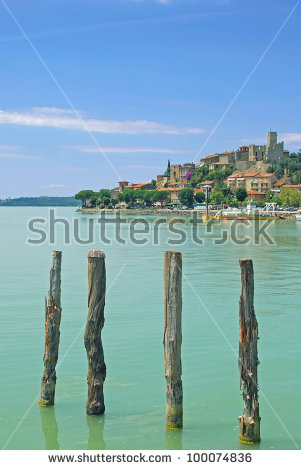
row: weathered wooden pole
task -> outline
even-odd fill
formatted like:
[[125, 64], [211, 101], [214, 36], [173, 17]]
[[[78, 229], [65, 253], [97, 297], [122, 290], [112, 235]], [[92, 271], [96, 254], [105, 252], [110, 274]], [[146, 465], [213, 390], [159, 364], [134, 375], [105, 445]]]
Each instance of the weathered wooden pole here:
[[242, 388], [242, 393], [244, 404], [244, 408], [242, 416], [238, 417], [240, 424], [239, 442], [246, 444], [252, 444], [260, 441], [260, 422], [258, 396], [257, 366], [259, 364], [257, 352], [258, 326], [254, 310], [253, 299], [254, 301], [254, 283], [253, 264], [251, 259], [240, 259], [242, 290], [239, 305], [239, 327], [240, 331], [239, 340], [239, 364], [240, 384], [243, 383]]
[[44, 362], [44, 370], [41, 383], [41, 393], [40, 400], [37, 402], [42, 406], [53, 405], [55, 396], [56, 374], [56, 366], [58, 358], [59, 342], [60, 338], [61, 306], [61, 269], [62, 251], [53, 251], [52, 256], [52, 265], [50, 271], [50, 288], [48, 298], [48, 302], [46, 299], [45, 312], [45, 347], [43, 360]]
[[100, 250], [90, 250], [88, 254], [88, 314], [84, 340], [89, 366], [87, 378], [88, 388], [88, 398], [86, 404], [86, 411], [88, 415], [99, 415], [104, 413], [105, 409], [104, 401], [103, 386], [106, 376], [106, 366], [104, 360], [104, 355], [101, 336], [101, 332], [104, 325], [104, 313], [106, 285], [105, 254]]
[[183, 397], [181, 373], [182, 375], [181, 356], [182, 330], [181, 324], [182, 310], [182, 255], [178, 252], [166, 251], [164, 258], [164, 338], [163, 342], [164, 346], [164, 360], [166, 384], [166, 426], [171, 429], [183, 428], [183, 407], [182, 403]]

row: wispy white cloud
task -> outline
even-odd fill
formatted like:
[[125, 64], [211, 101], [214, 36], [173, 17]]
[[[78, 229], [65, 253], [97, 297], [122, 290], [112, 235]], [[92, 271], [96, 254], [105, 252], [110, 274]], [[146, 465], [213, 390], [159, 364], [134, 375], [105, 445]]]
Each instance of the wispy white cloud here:
[[[33, 107], [32, 110], [35, 113], [41, 114], [41, 113], [49, 115], [73, 115], [74, 117], [74, 111], [71, 109], [60, 108], [54, 107]], [[77, 112], [80, 114], [81, 114], [79, 111]]]
[[[176, 22], [198, 21], [206, 20], [213, 17], [222, 16], [233, 14], [233, 11], [228, 11], [224, 10], [218, 11], [215, 9], [214, 11], [202, 12], [196, 12], [189, 14], [167, 15], [157, 16], [146, 18], [140, 18], [110, 21], [106, 21], [90, 24], [77, 25], [49, 30], [44, 29], [41, 31], [31, 32], [30, 37], [31, 39], [50, 38], [67, 35], [82, 34], [91, 31], [111, 28], [115, 28], [146, 25], [171, 23]], [[16, 35], [4, 36], [0, 36], [0, 43], [23, 41], [25, 37], [21, 34]], [[222, 6], [228, 4], [227, 0], [214, 0], [217, 4]], [[138, 2], [142, 2], [145, 0], [131, 0]], [[165, 1], [165, 5], [169, 3]]]
[[289, 146], [300, 149], [299, 148], [301, 147], [301, 133], [284, 133], [284, 134], [279, 135], [280, 141], [284, 141], [284, 144], [288, 146]]
[[14, 151], [12, 150], [16, 150], [20, 147], [16, 145], [0, 145], [0, 151], [7, 150]]
[[[171, 149], [169, 148], [145, 147], [101, 147], [105, 153], [120, 154], [127, 154], [140, 153], [138, 154], [147, 153], [170, 154], [181, 154], [194, 153], [194, 150]], [[84, 153], [88, 153], [95, 154], [102, 153], [97, 148], [92, 146], [68, 145], [64, 145], [63, 148], [72, 150]]]
[[203, 128], [175, 126], [146, 120], [128, 121], [86, 119], [81, 117], [81, 121], [77, 116], [72, 116], [69, 111], [53, 108], [35, 108], [28, 111], [6, 111], [0, 110], [0, 124], [4, 124], [19, 125], [35, 127], [51, 127], [63, 129], [79, 130], [88, 132], [118, 134], [131, 134], [135, 135], [142, 134], [165, 134], [170, 135], [199, 134], [205, 132]]
[[39, 160], [42, 158], [38, 156], [25, 155], [17, 153], [4, 152], [0, 152], [0, 159], [3, 158], [12, 159], [16, 159], [35, 160]]

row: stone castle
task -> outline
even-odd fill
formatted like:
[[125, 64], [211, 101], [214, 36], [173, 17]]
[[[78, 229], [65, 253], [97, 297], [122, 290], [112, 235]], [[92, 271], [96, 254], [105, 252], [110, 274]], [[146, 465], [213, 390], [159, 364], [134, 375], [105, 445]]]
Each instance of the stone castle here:
[[284, 157], [288, 157], [290, 153], [286, 150], [284, 150], [284, 142], [277, 142], [277, 132], [269, 131], [267, 139], [267, 144], [263, 145], [259, 145], [251, 144], [247, 146], [241, 146], [238, 150], [234, 151], [219, 153], [205, 157], [200, 160], [200, 166], [207, 165], [214, 165], [214, 163], [228, 165], [241, 161], [252, 162], [257, 163], [255, 162], [261, 161], [265, 163], [269, 163]]
[[263, 145], [257, 145], [253, 144], [241, 146], [237, 150], [218, 153], [201, 158], [199, 166], [193, 163], [176, 164], [170, 165], [170, 176], [160, 175], [157, 176], [157, 188], [161, 188], [167, 185], [173, 184], [181, 182], [183, 186], [188, 183], [190, 174], [198, 168], [206, 165], [210, 171], [227, 169], [230, 165], [237, 164], [240, 162], [246, 162], [242, 164], [247, 168], [251, 167], [258, 162], [268, 165], [270, 163], [279, 159], [289, 157], [289, 152], [284, 149], [284, 142], [277, 142], [277, 132], [273, 131], [269, 131], [267, 137], [267, 144]]

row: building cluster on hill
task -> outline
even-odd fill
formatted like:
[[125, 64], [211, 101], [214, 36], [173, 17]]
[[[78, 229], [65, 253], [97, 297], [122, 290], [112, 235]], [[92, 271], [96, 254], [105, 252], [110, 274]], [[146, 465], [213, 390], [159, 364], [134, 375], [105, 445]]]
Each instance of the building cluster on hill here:
[[231, 164], [242, 161], [255, 163], [261, 161], [265, 163], [271, 163], [282, 158], [290, 156], [288, 150], [284, 150], [284, 142], [277, 142], [277, 132], [269, 131], [266, 145], [256, 145], [252, 144], [247, 146], [241, 146], [238, 150], [234, 151], [219, 153], [205, 157], [200, 161], [200, 165], [207, 165], [211, 169], [221, 169], [222, 165], [225, 167]]
[[[233, 194], [239, 188], [243, 188], [246, 190], [248, 197], [257, 200], [263, 200], [268, 192], [279, 194], [282, 187], [287, 187], [284, 180], [278, 182], [275, 174], [267, 171], [267, 165], [289, 157], [289, 152], [284, 149], [284, 142], [277, 142], [277, 132], [269, 131], [267, 138], [267, 143], [264, 145], [245, 145], [234, 151], [228, 151], [214, 154], [200, 159], [200, 163], [169, 164], [166, 172], [162, 175], [158, 175], [156, 179], [151, 182], [139, 184], [131, 184], [127, 181], [123, 181], [119, 182], [119, 187], [112, 190], [111, 197], [116, 197], [126, 189], [141, 189], [163, 191], [169, 192], [168, 204], [179, 205], [178, 193], [187, 187], [193, 187], [195, 195], [199, 192], [212, 192], [217, 182], [215, 178], [217, 175], [223, 179], [223, 184], [225, 184]], [[194, 176], [200, 173], [203, 177], [195, 181]], [[254, 171], [251, 168], [259, 164], [258, 170]], [[244, 165], [245, 171], [239, 170], [239, 166]], [[221, 183], [220, 178], [218, 183]]]

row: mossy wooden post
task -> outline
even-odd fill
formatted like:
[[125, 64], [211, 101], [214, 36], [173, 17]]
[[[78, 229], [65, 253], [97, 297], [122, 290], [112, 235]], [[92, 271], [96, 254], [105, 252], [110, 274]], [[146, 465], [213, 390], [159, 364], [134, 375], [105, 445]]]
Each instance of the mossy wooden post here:
[[84, 339], [89, 368], [87, 377], [88, 389], [88, 398], [86, 404], [86, 411], [88, 415], [100, 415], [104, 413], [105, 409], [104, 401], [103, 386], [106, 376], [106, 366], [104, 360], [104, 355], [101, 336], [101, 332], [104, 325], [104, 314], [106, 285], [105, 254], [100, 250], [90, 250], [88, 254], [88, 315]]
[[252, 444], [260, 441], [260, 424], [258, 394], [257, 367], [259, 363], [257, 352], [258, 326], [254, 310], [253, 299], [254, 301], [254, 283], [253, 264], [251, 259], [240, 259], [242, 290], [239, 305], [239, 328], [240, 332], [239, 339], [239, 364], [240, 384], [243, 383], [242, 388], [242, 393], [244, 404], [244, 408], [242, 416], [238, 417], [240, 424], [239, 442], [246, 444]]
[[178, 252], [166, 251], [164, 258], [164, 338], [163, 342], [164, 346], [164, 360], [166, 384], [166, 426], [171, 429], [183, 428], [183, 407], [182, 403], [183, 397], [181, 373], [182, 375], [181, 358], [182, 329], [181, 325], [182, 309], [182, 255]]
[[56, 380], [56, 367], [58, 356], [60, 336], [61, 308], [61, 269], [62, 251], [53, 251], [52, 256], [52, 265], [50, 271], [50, 288], [48, 298], [48, 302], [46, 299], [45, 312], [45, 347], [43, 360], [44, 362], [44, 371], [41, 383], [41, 395], [38, 403], [42, 406], [54, 405]]

